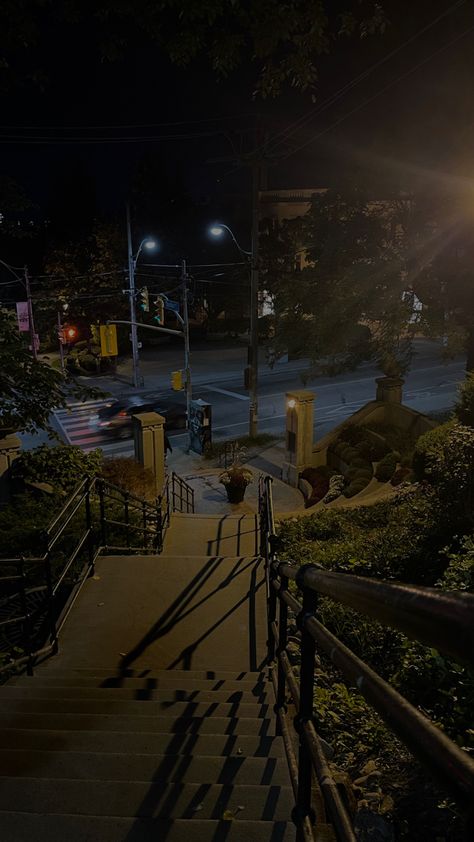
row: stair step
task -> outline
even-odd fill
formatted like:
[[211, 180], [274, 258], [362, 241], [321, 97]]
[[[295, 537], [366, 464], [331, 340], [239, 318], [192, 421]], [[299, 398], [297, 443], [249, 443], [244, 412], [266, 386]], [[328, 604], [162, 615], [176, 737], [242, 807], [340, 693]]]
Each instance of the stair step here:
[[164, 677], [149, 677], [137, 678], [116, 676], [81, 676], [47, 675], [39, 672], [33, 676], [21, 676], [9, 680], [6, 686], [25, 687], [77, 687], [105, 689], [119, 688], [128, 689], [154, 689], [158, 690], [169, 689], [179, 689], [207, 691], [240, 692], [257, 696], [263, 693], [268, 686], [268, 681], [262, 680], [257, 682], [247, 681], [208, 680], [176, 676]]
[[0, 730], [0, 746], [4, 749], [28, 749], [46, 751], [69, 751], [115, 753], [119, 749], [121, 753], [190, 755], [199, 756], [224, 756], [231, 755], [253, 757], [283, 756], [284, 752], [281, 737], [259, 737], [213, 734], [209, 735], [189, 734], [115, 732], [94, 730], [38, 730], [11, 728], [6, 730]]
[[239, 818], [264, 821], [287, 821], [294, 806], [292, 787], [273, 786], [188, 784], [169, 784], [129, 781], [97, 781], [44, 779], [3, 777], [0, 781], [0, 810], [11, 810], [13, 805], [19, 812], [38, 813], [134, 817], [150, 817], [180, 819], [221, 819], [225, 811], [234, 811]]
[[25, 699], [31, 698], [40, 699], [99, 699], [104, 697], [121, 700], [156, 701], [167, 702], [184, 701], [234, 703], [261, 704], [274, 702], [273, 690], [269, 688], [265, 691], [258, 687], [256, 694], [247, 690], [228, 690], [224, 688], [214, 690], [196, 689], [192, 687], [166, 687], [155, 689], [151, 687], [133, 687], [123, 686], [113, 687], [62, 685], [53, 685], [43, 686], [40, 679], [27, 682], [23, 678], [21, 683], [17, 684], [10, 683], [0, 688], [0, 699], [6, 698]]
[[77, 713], [93, 713], [128, 714], [151, 716], [166, 713], [172, 713], [177, 717], [209, 717], [213, 716], [238, 718], [245, 717], [267, 718], [272, 715], [272, 706], [268, 705], [211, 702], [179, 701], [168, 701], [118, 700], [104, 697], [107, 693], [102, 693], [100, 699], [54, 698], [3, 698], [0, 694], [0, 714], [12, 712]]
[[55, 713], [45, 712], [20, 713], [13, 706], [11, 715], [0, 714], [0, 728], [62, 730], [123, 732], [167, 734], [201, 734], [258, 736], [262, 737], [274, 734], [275, 724], [273, 719], [266, 718], [242, 717], [238, 718], [214, 716], [204, 718], [188, 716], [175, 717], [162, 715], [152, 716], [93, 713], [89, 714], [60, 712]]
[[285, 759], [270, 757], [266, 758], [237, 756], [227, 757], [201, 757], [190, 755], [161, 755], [113, 753], [103, 754], [93, 752], [16, 750], [0, 750], [0, 768], [8, 772], [10, 777], [65, 778], [87, 780], [160, 781], [171, 783], [200, 783], [204, 782], [226, 784], [288, 785], [288, 768]]
[[115, 678], [119, 675], [128, 678], [155, 679], [168, 678], [172, 680], [189, 679], [208, 681], [230, 681], [244, 684], [248, 682], [253, 685], [259, 683], [264, 682], [269, 678], [266, 671], [244, 672], [213, 670], [184, 670], [180, 669], [162, 670], [151, 667], [144, 667], [137, 669], [130, 668], [123, 670], [94, 667], [75, 667], [66, 665], [65, 656], [59, 656], [52, 657], [36, 668], [34, 677], [39, 677], [44, 675], [53, 676], [63, 675], [67, 677], [81, 676], [98, 678], [107, 677]]
[[[193, 819], [170, 820], [147, 818], [132, 818], [60, 815], [45, 815], [16, 812], [0, 812], [0, 837], [3, 842], [62, 842], [99, 842], [165, 842], [214, 842], [278, 842], [295, 842], [296, 836], [295, 826], [290, 822], [266, 822], [237, 819], [229, 822]], [[333, 834], [327, 835], [326, 826], [320, 826], [314, 837], [316, 842], [334, 842]]]

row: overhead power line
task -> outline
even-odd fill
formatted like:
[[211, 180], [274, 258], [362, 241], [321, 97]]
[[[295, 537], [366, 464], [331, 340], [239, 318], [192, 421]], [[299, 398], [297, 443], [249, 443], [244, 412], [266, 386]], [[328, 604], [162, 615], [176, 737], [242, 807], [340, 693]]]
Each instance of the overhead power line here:
[[286, 141], [315, 117], [326, 110], [364, 80], [368, 78], [371, 74], [449, 15], [465, 4], [466, 0], [456, 0], [456, 2], [439, 14], [423, 27], [368, 68], [356, 76], [322, 103], [316, 106], [291, 123], [259, 147], [257, 151], [264, 150], [271, 152], [279, 145]]

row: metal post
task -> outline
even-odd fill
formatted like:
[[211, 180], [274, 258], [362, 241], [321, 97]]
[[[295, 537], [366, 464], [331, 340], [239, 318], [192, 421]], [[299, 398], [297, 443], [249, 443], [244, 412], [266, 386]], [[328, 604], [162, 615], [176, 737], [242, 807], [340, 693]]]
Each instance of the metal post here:
[[130, 548], [130, 530], [129, 523], [130, 525], [129, 510], [129, 493], [124, 491], [124, 510], [126, 529], [126, 538], [127, 548]]
[[23, 640], [26, 653], [28, 658], [27, 663], [27, 675], [33, 675], [32, 645], [31, 634], [31, 617], [28, 608], [26, 593], [26, 578], [24, 566], [25, 561], [24, 556], [21, 556], [19, 560], [20, 586], [20, 595], [21, 609], [24, 617], [23, 626]]
[[94, 566], [94, 542], [92, 526], [91, 501], [90, 499], [91, 489], [93, 482], [89, 477], [86, 491], [85, 502], [86, 526], [88, 535], [87, 538], [88, 562], [90, 575], [93, 575], [95, 571]]
[[190, 414], [192, 395], [192, 383], [191, 378], [190, 355], [189, 328], [188, 301], [188, 295], [186, 262], [183, 258], [182, 263], [182, 275], [181, 273], [183, 288], [183, 325], [185, 349], [185, 365], [186, 387], [187, 427], [189, 434], [189, 440], [188, 444], [190, 447]]
[[314, 822], [314, 814], [312, 808], [312, 758], [305, 737], [303, 723], [310, 721], [313, 716], [313, 703], [315, 660], [315, 641], [305, 627], [305, 620], [308, 615], [312, 616], [316, 613], [317, 603], [317, 594], [309, 588], [304, 586], [304, 574], [309, 565], [299, 568], [296, 583], [303, 591], [302, 610], [296, 621], [301, 634], [300, 700], [297, 719], [299, 734], [298, 781], [298, 792], [296, 810], [299, 827], [305, 817], [309, 817]]
[[249, 410], [249, 436], [254, 437], [258, 434], [258, 307], [259, 303], [258, 294], [259, 282], [258, 259], [259, 211], [259, 198], [260, 164], [259, 160], [255, 159], [252, 165], [252, 216], [251, 265], [250, 316], [250, 327], [249, 360], [250, 373], [249, 394], [250, 399]]
[[[282, 664], [280, 655], [286, 651], [288, 640], [288, 607], [283, 597], [288, 588], [288, 578], [280, 574], [279, 609], [279, 620], [278, 627], [279, 637], [277, 655], [278, 653], [277, 692], [276, 706], [277, 710], [285, 707], [286, 693], [285, 673]], [[280, 719], [277, 715], [276, 732], [278, 736], [281, 732]]]
[[107, 529], [106, 518], [105, 495], [105, 490], [103, 481], [99, 480], [97, 484], [98, 488], [99, 496], [100, 522], [101, 532], [101, 540], [102, 548], [107, 547]]
[[33, 358], [37, 360], [36, 335], [32, 303], [28, 269], [26, 265], [24, 268], [25, 290], [26, 289], [28, 312], [29, 324], [31, 347]]
[[58, 311], [57, 316], [57, 322], [58, 336], [60, 356], [61, 369], [64, 373], [65, 367], [64, 352], [64, 348], [62, 340], [62, 328], [61, 313], [62, 312]]
[[133, 377], [133, 386], [137, 389], [142, 383], [140, 375], [140, 370], [138, 342], [136, 319], [135, 284], [135, 276], [136, 262], [133, 256], [131, 227], [130, 206], [127, 201], [126, 207], [127, 229], [128, 259], [129, 285], [129, 293], [131, 332], [132, 355]]

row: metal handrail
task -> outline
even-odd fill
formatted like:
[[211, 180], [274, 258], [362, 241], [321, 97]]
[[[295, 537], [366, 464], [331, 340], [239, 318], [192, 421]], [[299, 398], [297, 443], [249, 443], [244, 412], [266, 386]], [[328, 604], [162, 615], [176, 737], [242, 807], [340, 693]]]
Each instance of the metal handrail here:
[[[316, 643], [350, 684], [354, 685], [391, 728], [418, 758], [452, 793], [463, 809], [470, 810], [474, 797], [474, 763], [471, 758], [323, 625], [317, 617], [318, 596], [323, 595], [359, 611], [401, 631], [411, 638], [440, 649], [459, 661], [473, 662], [474, 596], [467, 594], [441, 592], [433, 588], [412, 586], [321, 570], [313, 564], [299, 567], [278, 560], [274, 551], [275, 539], [271, 477], [261, 477], [259, 481], [259, 501], [261, 552], [266, 562], [267, 579], [268, 655], [270, 660], [277, 659], [276, 710], [280, 721], [284, 716], [287, 686], [298, 712], [297, 721], [299, 732], [298, 780], [296, 803], [299, 820], [311, 815], [311, 777], [313, 768], [320, 783], [321, 791], [340, 841], [351, 842], [355, 839], [350, 821], [336, 788], [329, 786], [325, 774], [325, 762], [316, 728], [317, 714], [313, 706], [315, 654]], [[288, 607], [296, 614], [301, 638], [301, 666], [299, 684], [288, 658]], [[302, 604], [288, 589], [289, 580], [295, 582], [303, 597]], [[277, 621], [277, 602], [280, 607]]]
[[[100, 478], [85, 478], [78, 483], [60, 511], [41, 534], [44, 550], [43, 556], [32, 559], [19, 558], [3, 560], [16, 568], [16, 573], [2, 579], [13, 582], [15, 593], [10, 595], [12, 606], [19, 598], [21, 609], [15, 615], [0, 622], [1, 627], [19, 625], [23, 627], [23, 636], [21, 644], [27, 654], [0, 667], [0, 674], [15, 666], [27, 664], [28, 672], [32, 673], [35, 657], [46, 648], [32, 639], [31, 619], [34, 613], [28, 607], [28, 596], [35, 592], [45, 594], [44, 603], [49, 619], [49, 651], [56, 651], [58, 635], [65, 618], [87, 577], [93, 574], [97, 557], [107, 549], [107, 527], [117, 526], [126, 530], [128, 552], [162, 552], [164, 527], [159, 499], [154, 505]], [[66, 535], [66, 531], [76, 515], [83, 510], [85, 521], [79, 535], [74, 537], [74, 545], [65, 559], [60, 553], [60, 569], [53, 574], [60, 539]], [[74, 575], [74, 582], [64, 604], [64, 589], [61, 588], [74, 565], [81, 564], [82, 552], [87, 556], [79, 576]], [[40, 564], [45, 584], [38, 587], [36, 578], [32, 589], [28, 569], [24, 566], [31, 561]], [[108, 518], [106, 500], [123, 505], [124, 520]], [[99, 501], [99, 513], [95, 526], [91, 503], [92, 496]], [[142, 523], [138, 524], [131, 521], [130, 510], [141, 515]], [[131, 546], [130, 535], [132, 531], [137, 536], [140, 546]]]

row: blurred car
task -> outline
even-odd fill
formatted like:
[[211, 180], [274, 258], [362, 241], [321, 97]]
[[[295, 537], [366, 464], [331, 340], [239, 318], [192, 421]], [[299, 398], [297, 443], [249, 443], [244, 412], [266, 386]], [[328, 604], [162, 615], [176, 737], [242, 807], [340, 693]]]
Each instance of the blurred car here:
[[133, 415], [146, 412], [156, 412], [165, 417], [165, 431], [180, 429], [186, 429], [186, 406], [166, 399], [145, 400], [139, 397], [132, 397], [126, 399], [113, 401], [100, 408], [97, 414], [90, 417], [89, 426], [98, 432], [117, 438], [130, 438], [133, 434]]

